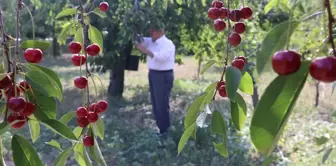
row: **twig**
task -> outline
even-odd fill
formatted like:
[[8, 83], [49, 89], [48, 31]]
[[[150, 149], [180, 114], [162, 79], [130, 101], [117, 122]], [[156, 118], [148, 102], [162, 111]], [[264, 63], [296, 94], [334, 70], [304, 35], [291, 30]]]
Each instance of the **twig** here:
[[[87, 41], [88, 39], [88, 26], [85, 24], [84, 19], [84, 9], [82, 4], [79, 0], [80, 4], [80, 8], [79, 6], [80, 14], [80, 22], [83, 28], [83, 46], [84, 54], [86, 58], [86, 59], [88, 59], [88, 55], [87, 54], [86, 49], [88, 45]], [[89, 97], [90, 93], [89, 89], [89, 85], [88, 84], [86, 89], [87, 101], [87, 107], [89, 107], [90, 103], [90, 99]], [[91, 74], [90, 75], [88, 64], [88, 60], [87, 60], [86, 60], [85, 64], [86, 68], [86, 76], [87, 80], [89, 78]]]
[[7, 73], [10, 73], [11, 71], [11, 62], [9, 56], [9, 49], [10, 49], [8, 45], [8, 38], [6, 32], [5, 34], [5, 30], [3, 20], [2, 7], [0, 2], [0, 29], [2, 32], [2, 40], [1, 44], [4, 48], [4, 53], [6, 57], [8, 67], [7, 65]]
[[[227, 17], [228, 29], [228, 34], [226, 44], [226, 56], [224, 64], [223, 70], [220, 81], [223, 81], [224, 75], [226, 71], [226, 68], [228, 64], [229, 52], [229, 38], [231, 31], [230, 18], [230, 14], [229, 12]], [[227, 8], [230, 12], [230, 0], [228, 0], [227, 4]], [[218, 90], [217, 86], [212, 100], [214, 100]]]
[[333, 17], [331, 9], [330, 0], [324, 0], [324, 5], [327, 10], [328, 14], [328, 21], [329, 37], [329, 41], [332, 47], [334, 57], [335, 55], [336, 57], [336, 55], [335, 42], [334, 44], [332, 33], [333, 35], [332, 26], [335, 21], [334, 17]]

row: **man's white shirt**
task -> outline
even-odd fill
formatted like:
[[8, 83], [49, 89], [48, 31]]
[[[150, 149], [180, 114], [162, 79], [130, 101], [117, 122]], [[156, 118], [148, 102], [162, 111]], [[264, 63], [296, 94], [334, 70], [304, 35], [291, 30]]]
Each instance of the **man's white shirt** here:
[[158, 39], [154, 42], [153, 42], [152, 38], [148, 37], [144, 37], [144, 41], [143, 43], [147, 49], [151, 51], [153, 53], [154, 57], [147, 56], [147, 64], [149, 69], [156, 70], [170, 70], [174, 69], [175, 61], [175, 46], [171, 40], [169, 39], [164, 35]]

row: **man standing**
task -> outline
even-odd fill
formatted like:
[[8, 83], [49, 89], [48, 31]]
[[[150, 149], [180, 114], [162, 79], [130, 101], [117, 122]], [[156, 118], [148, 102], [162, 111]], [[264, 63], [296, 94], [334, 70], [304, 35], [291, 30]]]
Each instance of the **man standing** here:
[[148, 77], [149, 79], [149, 83], [153, 113], [155, 117], [157, 125], [160, 131], [160, 135], [166, 134], [170, 125], [170, 117], [169, 110], [170, 112], [169, 100], [171, 91], [173, 87], [174, 77], [174, 73], [173, 71], [175, 63], [175, 46], [171, 40], [166, 37], [164, 29], [157, 26], [150, 28], [149, 33], [150, 37], [144, 39], [142, 43], [138, 43], [136, 46], [141, 52], [147, 55], [147, 60], [149, 71]]

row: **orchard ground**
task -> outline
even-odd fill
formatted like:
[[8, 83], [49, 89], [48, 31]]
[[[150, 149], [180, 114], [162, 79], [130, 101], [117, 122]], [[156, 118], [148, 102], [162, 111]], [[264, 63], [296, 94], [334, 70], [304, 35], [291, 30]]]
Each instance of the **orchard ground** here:
[[[188, 106], [199, 93], [208, 85], [218, 80], [221, 67], [208, 70], [200, 79], [196, 81], [197, 63], [192, 57], [183, 58], [184, 65], [176, 65], [175, 76], [175, 82], [171, 102], [172, 124], [173, 125], [171, 135], [165, 141], [161, 141], [152, 134], [156, 131], [155, 122], [152, 118], [148, 87], [146, 64], [141, 64], [138, 72], [130, 71], [126, 72], [124, 99], [113, 99], [107, 96], [106, 90], [109, 82], [109, 73], [98, 74], [102, 80], [103, 86], [95, 79], [98, 97], [94, 90], [94, 85], [90, 82], [92, 99], [109, 99], [109, 110], [103, 116], [105, 123], [105, 140], [99, 141], [103, 153], [108, 165], [165, 165], [169, 166], [180, 165], [260, 165], [261, 160], [251, 144], [248, 134], [248, 127], [253, 109], [251, 97], [245, 95], [244, 97], [249, 103], [248, 120], [244, 130], [240, 133], [235, 133], [235, 130], [229, 130], [229, 140], [228, 144], [230, 155], [227, 159], [222, 157], [213, 149], [212, 142], [220, 142], [219, 136], [212, 135], [206, 126], [209, 122], [210, 114], [203, 128], [198, 130], [197, 141], [190, 141], [181, 154], [177, 157], [177, 144], [183, 132], [183, 119]], [[329, 134], [332, 139], [336, 137], [336, 111], [335, 94], [332, 94], [332, 84], [320, 85], [320, 104], [318, 108], [314, 107], [316, 90], [314, 82], [310, 78], [298, 100], [293, 114], [280, 141], [277, 156], [281, 159], [277, 160], [277, 165], [321, 165], [323, 153], [317, 153], [322, 147], [317, 146], [314, 141], [314, 137]], [[58, 72], [64, 87], [64, 103], [58, 105], [59, 111], [58, 118], [70, 111], [73, 111], [82, 104], [82, 96], [79, 90], [75, 89], [73, 85], [73, 80], [79, 73], [79, 67], [74, 67], [71, 63], [70, 55], [64, 55], [58, 59], [50, 58], [44, 58], [41, 64]], [[44, 143], [54, 139], [59, 141], [64, 149], [71, 144], [58, 136], [54, 137], [52, 133], [41, 125], [41, 136], [34, 144], [46, 164], [51, 165], [53, 161], [61, 151]], [[259, 92], [260, 96], [270, 82], [276, 75], [271, 71], [259, 77]], [[227, 116], [229, 106], [227, 100], [219, 100], [210, 106], [210, 110], [219, 109]], [[6, 132], [3, 136], [6, 151], [10, 149], [10, 134]], [[336, 165], [336, 152], [332, 154], [325, 165]], [[20, 130], [26, 137], [30, 137], [28, 127]], [[66, 165], [76, 165], [72, 157]], [[5, 158], [10, 163], [10, 151]], [[76, 121], [72, 119], [71, 126], [75, 125]]]

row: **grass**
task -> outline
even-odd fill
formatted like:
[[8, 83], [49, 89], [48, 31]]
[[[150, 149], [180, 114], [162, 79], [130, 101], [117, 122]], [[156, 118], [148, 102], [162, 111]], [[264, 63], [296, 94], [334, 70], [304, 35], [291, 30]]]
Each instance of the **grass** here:
[[[171, 103], [172, 123], [172, 132], [171, 137], [164, 141], [158, 139], [152, 134], [156, 129], [155, 122], [152, 118], [151, 107], [149, 100], [147, 77], [147, 66], [141, 63], [139, 71], [126, 71], [124, 98], [119, 100], [107, 97], [106, 91], [109, 81], [109, 73], [98, 74], [102, 81], [102, 86], [96, 78], [97, 96], [92, 83], [90, 82], [92, 102], [101, 99], [109, 99], [109, 110], [103, 116], [105, 123], [105, 139], [99, 142], [108, 165], [165, 165], [169, 166], [180, 165], [209, 165], [213, 166], [220, 165], [259, 165], [262, 159], [254, 149], [248, 135], [248, 126], [253, 110], [251, 97], [244, 95], [245, 100], [249, 103], [248, 121], [243, 131], [238, 133], [230, 127], [229, 132], [228, 146], [230, 154], [226, 159], [221, 156], [213, 149], [212, 141], [219, 142], [219, 137], [212, 134], [207, 127], [199, 129], [196, 141], [190, 141], [181, 154], [177, 156], [177, 145], [183, 130], [183, 120], [187, 107], [193, 100], [205, 87], [219, 78], [221, 73], [212, 68], [203, 75], [200, 80], [196, 80], [197, 63], [191, 57], [183, 59], [184, 65], [176, 66], [175, 75], [175, 80]], [[321, 85], [320, 107], [314, 108], [315, 89], [313, 82], [309, 81], [305, 86], [280, 142], [279, 150], [276, 154], [278, 158], [276, 165], [310, 165], [314, 166], [321, 165], [323, 153], [316, 153], [323, 147], [318, 147], [314, 142], [313, 138], [327, 133], [332, 137], [336, 135], [335, 119], [333, 115], [336, 109], [335, 96], [331, 94], [332, 85]], [[49, 58], [44, 59], [42, 64], [58, 72], [64, 87], [64, 102], [58, 105], [59, 110], [58, 117], [76, 109], [82, 102], [82, 94], [78, 90], [73, 88], [73, 78], [79, 75], [79, 67], [72, 67], [69, 54], [56, 60]], [[60, 151], [43, 143], [55, 139], [67, 146], [68, 142], [58, 137], [52, 138], [51, 132], [42, 128], [41, 136], [35, 144], [46, 165], [50, 165]], [[275, 76], [271, 71], [263, 75], [258, 79], [260, 95]], [[227, 100], [219, 100], [210, 106], [210, 110], [221, 110], [226, 116], [229, 108]], [[336, 165], [336, 157], [333, 152], [325, 165]], [[72, 158], [67, 165], [77, 165]], [[21, 133], [29, 137], [28, 128]], [[70, 124], [73, 128], [76, 124], [74, 120]], [[5, 148], [10, 149], [9, 144], [4, 143]], [[209, 125], [209, 117], [204, 125]], [[4, 137], [11, 137], [7, 132]]]

